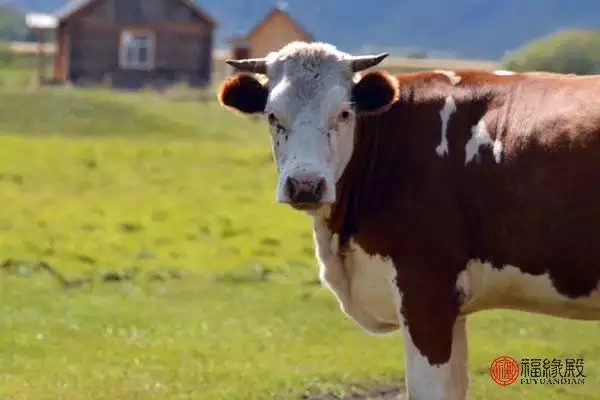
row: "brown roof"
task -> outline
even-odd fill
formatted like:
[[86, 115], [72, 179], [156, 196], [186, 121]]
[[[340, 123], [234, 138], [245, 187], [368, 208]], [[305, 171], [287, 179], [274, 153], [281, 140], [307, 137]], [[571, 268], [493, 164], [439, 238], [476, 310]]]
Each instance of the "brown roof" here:
[[[69, 18], [73, 15], [79, 11], [92, 4], [98, 0], [73, 0], [64, 6], [57, 10], [54, 14], [59, 21], [63, 21]], [[211, 17], [204, 11], [199, 8], [192, 0], [177, 0], [190, 8], [194, 12], [203, 20], [205, 21], [214, 28], [217, 25], [215, 20]]]
[[304, 37], [306, 41], [312, 41], [313, 37], [302, 27], [286, 12], [279, 7], [275, 5], [266, 15], [262, 20], [261, 20], [253, 27], [250, 30], [244, 37], [249, 38], [265, 27], [271, 19], [278, 15], [280, 15], [287, 19], [297, 30]]

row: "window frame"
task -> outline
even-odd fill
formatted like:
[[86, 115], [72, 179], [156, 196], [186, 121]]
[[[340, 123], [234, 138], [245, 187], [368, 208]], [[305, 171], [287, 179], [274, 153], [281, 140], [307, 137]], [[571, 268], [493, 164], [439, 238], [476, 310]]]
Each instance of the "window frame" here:
[[[119, 58], [119, 68], [127, 70], [152, 70], [155, 66], [156, 35], [153, 31], [144, 29], [123, 29], [120, 35]], [[133, 47], [133, 51], [135, 51], [137, 60], [133, 61], [128, 59], [128, 52], [131, 47], [127, 43], [128, 38], [139, 38], [142, 37], [147, 40], [147, 60], [143, 63], [139, 61], [139, 52], [142, 47], [135, 45]]]

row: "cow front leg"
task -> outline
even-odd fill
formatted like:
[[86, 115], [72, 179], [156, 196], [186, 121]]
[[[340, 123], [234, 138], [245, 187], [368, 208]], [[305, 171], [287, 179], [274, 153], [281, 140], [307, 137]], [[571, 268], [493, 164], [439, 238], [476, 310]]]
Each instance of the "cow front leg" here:
[[401, 312], [404, 322], [402, 329], [405, 346], [405, 377], [407, 392], [410, 400], [466, 400], [469, 383], [466, 317], [457, 318], [458, 314], [449, 296], [446, 303], [436, 303], [443, 298], [435, 296], [437, 301], [416, 296], [412, 299], [404, 297]]

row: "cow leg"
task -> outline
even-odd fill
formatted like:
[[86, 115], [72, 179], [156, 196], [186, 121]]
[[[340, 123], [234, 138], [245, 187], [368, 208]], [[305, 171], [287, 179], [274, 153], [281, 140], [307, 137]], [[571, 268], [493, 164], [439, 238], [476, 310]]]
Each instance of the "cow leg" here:
[[402, 329], [405, 343], [406, 371], [406, 386], [410, 400], [465, 400], [469, 384], [466, 321], [465, 317], [458, 318], [457, 308], [452, 304], [451, 295], [442, 303], [443, 296], [432, 299], [415, 292], [413, 297], [403, 296], [401, 313], [404, 320]]

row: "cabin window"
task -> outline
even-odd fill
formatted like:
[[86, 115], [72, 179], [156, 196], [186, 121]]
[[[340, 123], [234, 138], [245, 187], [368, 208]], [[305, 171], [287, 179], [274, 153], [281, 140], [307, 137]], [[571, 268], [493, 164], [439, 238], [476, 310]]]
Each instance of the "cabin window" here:
[[154, 68], [154, 49], [155, 45], [154, 40], [154, 35], [150, 32], [128, 31], [124, 31], [121, 36], [120, 63], [121, 68], [128, 69], [146, 70]]

